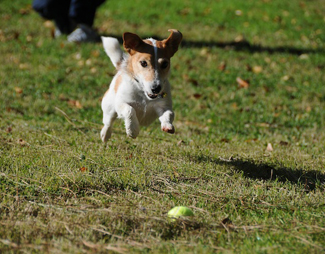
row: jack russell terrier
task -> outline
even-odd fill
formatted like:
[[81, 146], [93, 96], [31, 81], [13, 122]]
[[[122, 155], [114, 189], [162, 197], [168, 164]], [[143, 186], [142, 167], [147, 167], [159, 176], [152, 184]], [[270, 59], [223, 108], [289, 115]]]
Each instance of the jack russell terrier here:
[[104, 126], [101, 131], [101, 138], [104, 143], [111, 137], [112, 129], [112, 124], [117, 117], [124, 119], [127, 137], [135, 138], [139, 135], [140, 125], [147, 126], [152, 123], [155, 119], [159, 118], [161, 125], [161, 129], [165, 132], [174, 134], [175, 130], [172, 124], [174, 118], [174, 114], [172, 110], [172, 104], [170, 84], [168, 80], [170, 72], [170, 58], [175, 54], [182, 39], [182, 33], [171, 28], [169, 37], [161, 41], [151, 39], [142, 40], [138, 35], [127, 32], [123, 34], [123, 46], [127, 54], [123, 54], [117, 39], [109, 37], [102, 37], [103, 46], [106, 53], [111, 60], [117, 71], [108, 90], [105, 94], [102, 101], [103, 119]]

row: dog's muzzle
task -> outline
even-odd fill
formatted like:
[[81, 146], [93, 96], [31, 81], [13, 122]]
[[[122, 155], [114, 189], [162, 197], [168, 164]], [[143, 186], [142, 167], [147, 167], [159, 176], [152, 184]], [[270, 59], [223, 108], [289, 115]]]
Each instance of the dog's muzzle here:
[[[156, 92], [158, 93], [146, 93], [147, 97], [153, 100], [157, 98], [162, 98], [166, 97], [167, 94], [164, 92], [163, 91], [159, 93], [159, 92], [161, 88], [160, 86], [159, 91]], [[139, 80], [134, 77], [133, 77], [136, 82], [139, 83], [140, 83]], [[154, 90], [153, 92], [155, 92]]]

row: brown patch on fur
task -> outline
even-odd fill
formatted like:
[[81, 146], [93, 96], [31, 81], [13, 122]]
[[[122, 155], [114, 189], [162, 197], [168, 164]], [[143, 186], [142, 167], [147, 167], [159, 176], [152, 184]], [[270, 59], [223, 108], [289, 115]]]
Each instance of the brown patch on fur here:
[[[153, 46], [152, 47], [152, 42], [149, 40], [142, 40], [138, 35], [131, 33], [127, 32], [123, 34], [123, 45], [126, 51], [131, 55], [133, 55], [138, 52], [143, 53], [152, 54]], [[167, 56], [167, 58], [170, 58], [175, 54], [182, 39], [182, 34], [178, 31], [174, 29], [170, 29], [171, 34], [170, 34], [168, 38], [161, 41], [156, 41], [156, 46], [164, 51], [164, 56]]]
[[114, 87], [115, 94], [116, 92], [117, 94], [117, 91], [119, 87], [122, 82], [122, 75], [119, 75], [116, 80]]
[[158, 49], [158, 59], [164, 57], [170, 58], [174, 55], [177, 50], [177, 49], [170, 47], [167, 46], [166, 41], [167, 40], [162, 40], [164, 41], [156, 41], [156, 45]]
[[[140, 53], [138, 52], [133, 55], [132, 55], [130, 59], [130, 63], [128, 65], [128, 71], [131, 73], [136, 73], [141, 75], [143, 79], [150, 82], [150, 81], [154, 80], [155, 76], [154, 65], [155, 67], [154, 59], [154, 55], [152, 54], [144, 53]], [[146, 61], [148, 65], [145, 69], [140, 65], [140, 61]], [[153, 47], [147, 44], [147, 45], [153, 49]]]

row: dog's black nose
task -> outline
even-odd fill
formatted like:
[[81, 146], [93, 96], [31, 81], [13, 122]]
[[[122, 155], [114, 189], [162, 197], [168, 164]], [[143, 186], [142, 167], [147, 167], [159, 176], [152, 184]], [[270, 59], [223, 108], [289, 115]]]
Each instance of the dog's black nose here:
[[154, 94], [158, 94], [161, 90], [161, 85], [155, 85], [154, 87], [153, 85], [152, 92]]

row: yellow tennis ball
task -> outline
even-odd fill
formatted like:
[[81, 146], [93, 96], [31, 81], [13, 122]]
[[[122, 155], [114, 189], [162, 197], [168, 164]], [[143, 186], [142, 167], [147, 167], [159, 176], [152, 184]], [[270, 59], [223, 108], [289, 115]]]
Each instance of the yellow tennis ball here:
[[177, 206], [173, 208], [168, 212], [168, 217], [175, 218], [179, 218], [181, 216], [192, 216], [194, 215], [191, 209], [187, 207], [183, 206]]

